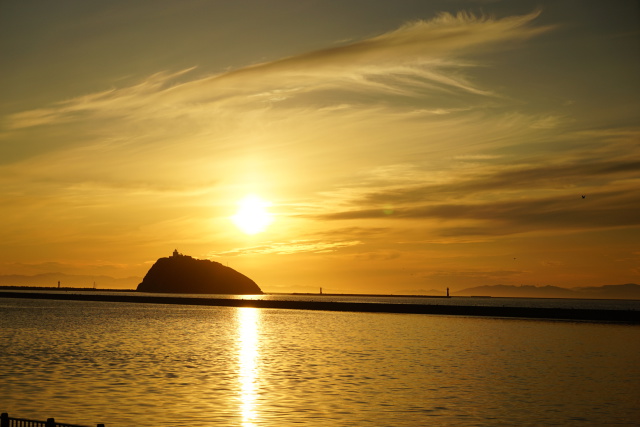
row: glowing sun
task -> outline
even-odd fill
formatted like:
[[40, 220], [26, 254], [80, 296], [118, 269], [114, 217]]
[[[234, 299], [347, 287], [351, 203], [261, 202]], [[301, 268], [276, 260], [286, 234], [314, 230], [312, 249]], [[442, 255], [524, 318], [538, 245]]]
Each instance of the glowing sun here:
[[251, 235], [259, 233], [265, 230], [270, 225], [273, 220], [272, 215], [266, 209], [272, 204], [254, 195], [248, 195], [238, 203], [239, 207], [237, 212], [231, 218], [238, 228], [247, 234]]

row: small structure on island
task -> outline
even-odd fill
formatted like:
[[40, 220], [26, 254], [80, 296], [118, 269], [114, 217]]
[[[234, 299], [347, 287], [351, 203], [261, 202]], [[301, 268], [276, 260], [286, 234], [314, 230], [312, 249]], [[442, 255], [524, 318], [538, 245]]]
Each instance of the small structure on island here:
[[159, 258], [149, 270], [137, 288], [137, 291], [144, 292], [171, 293], [214, 294], [264, 294], [255, 282], [246, 276], [231, 268], [214, 261], [198, 259], [179, 253], [176, 248], [170, 257]]

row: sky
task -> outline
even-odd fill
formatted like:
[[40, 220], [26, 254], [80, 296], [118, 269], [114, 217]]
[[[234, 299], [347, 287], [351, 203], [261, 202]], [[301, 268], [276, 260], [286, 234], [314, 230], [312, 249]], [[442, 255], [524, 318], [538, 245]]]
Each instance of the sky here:
[[[50, 272], [131, 279], [133, 288], [156, 260], [174, 251], [223, 263], [251, 277], [266, 292], [316, 292], [422, 294], [494, 284], [575, 287], [640, 282], [640, 10], [637, 0], [472, 1], [256, 0], [153, 0], [88, 2], [84, 0], [0, 0], [0, 275], [33, 275]], [[253, 205], [255, 222], [242, 227], [236, 219]]]

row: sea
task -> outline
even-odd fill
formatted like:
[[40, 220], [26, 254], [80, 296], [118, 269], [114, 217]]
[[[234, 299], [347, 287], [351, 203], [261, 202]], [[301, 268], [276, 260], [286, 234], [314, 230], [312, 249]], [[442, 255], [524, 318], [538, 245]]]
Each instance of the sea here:
[[[371, 313], [85, 301], [3, 298], [0, 292], [0, 411], [15, 417], [45, 420], [92, 426], [103, 422], [106, 427], [189, 426], [640, 426], [640, 324], [413, 314]], [[302, 295], [265, 295], [245, 298], [411, 303], [591, 308], [640, 310], [640, 301], [483, 298], [423, 298]]]

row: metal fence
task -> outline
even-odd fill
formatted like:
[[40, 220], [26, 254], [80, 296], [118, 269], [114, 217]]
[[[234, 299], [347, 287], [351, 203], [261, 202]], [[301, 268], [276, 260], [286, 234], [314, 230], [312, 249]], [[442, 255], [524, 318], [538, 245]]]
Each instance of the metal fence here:
[[[45, 421], [32, 420], [28, 419], [11, 417], [6, 413], [2, 413], [0, 416], [0, 427], [89, 427], [85, 426], [63, 423], [59, 423], [54, 420], [54, 418], [49, 418]], [[105, 425], [101, 423], [96, 425], [99, 427], [105, 427]]]

